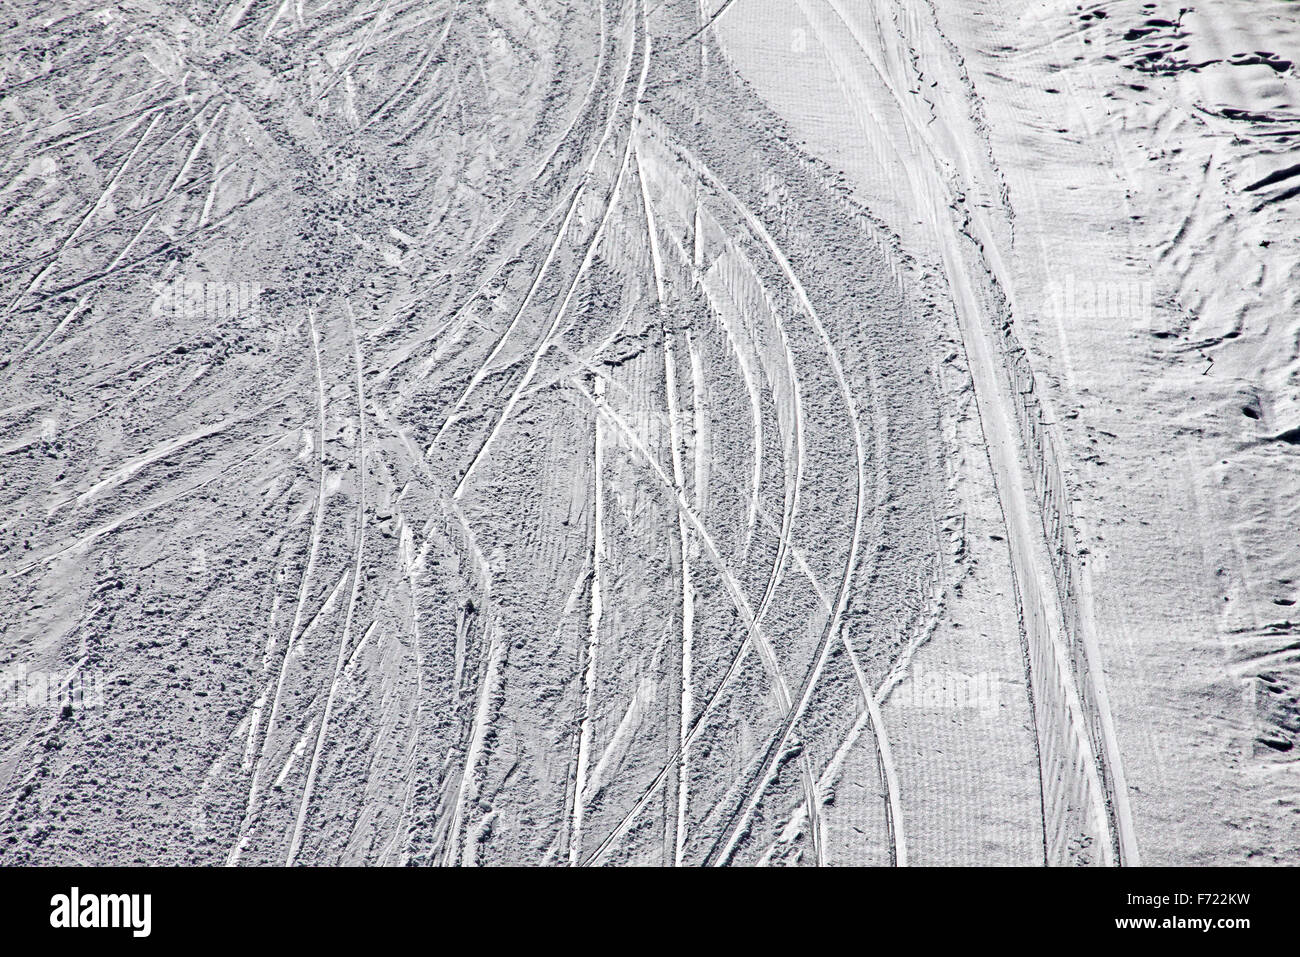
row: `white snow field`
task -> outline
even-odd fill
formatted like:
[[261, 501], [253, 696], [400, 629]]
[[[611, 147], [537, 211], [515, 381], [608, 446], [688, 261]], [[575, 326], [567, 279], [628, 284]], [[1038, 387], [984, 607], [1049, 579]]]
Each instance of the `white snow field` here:
[[154, 0], [3, 0], [0, 25], [0, 864], [733, 865], [1191, 865], [1300, 863], [1300, 72], [1300, 5], [1292, 0]]

